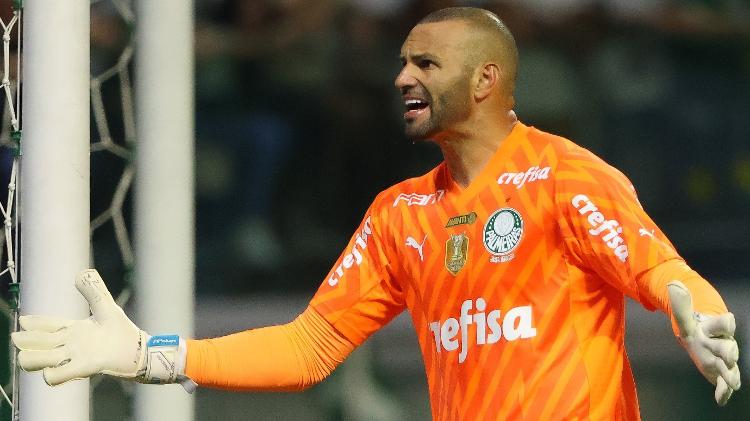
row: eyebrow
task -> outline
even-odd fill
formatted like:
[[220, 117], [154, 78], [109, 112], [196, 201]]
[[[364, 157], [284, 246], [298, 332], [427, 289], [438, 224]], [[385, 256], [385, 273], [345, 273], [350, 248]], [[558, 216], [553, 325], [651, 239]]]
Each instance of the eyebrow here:
[[[414, 54], [410, 56], [410, 57], [412, 61], [429, 60], [434, 62], [438, 62], [438, 58], [435, 56], [429, 53], [417, 53], [419, 54]], [[399, 58], [402, 62], [406, 61], [406, 57], [403, 53], [399, 57]]]

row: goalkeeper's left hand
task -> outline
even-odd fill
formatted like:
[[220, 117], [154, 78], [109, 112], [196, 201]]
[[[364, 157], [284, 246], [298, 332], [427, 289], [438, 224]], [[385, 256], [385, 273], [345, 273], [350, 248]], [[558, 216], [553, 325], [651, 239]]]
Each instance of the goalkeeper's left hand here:
[[715, 393], [715, 400], [721, 406], [726, 404], [734, 391], [738, 390], [741, 384], [738, 363], [739, 353], [737, 343], [734, 338], [735, 326], [735, 321], [733, 313], [726, 313], [715, 316], [709, 316], [694, 312], [690, 292], [680, 281], [672, 281], [668, 286], [672, 313], [680, 331], [679, 341], [689, 354], [695, 364], [707, 380], [716, 386]]

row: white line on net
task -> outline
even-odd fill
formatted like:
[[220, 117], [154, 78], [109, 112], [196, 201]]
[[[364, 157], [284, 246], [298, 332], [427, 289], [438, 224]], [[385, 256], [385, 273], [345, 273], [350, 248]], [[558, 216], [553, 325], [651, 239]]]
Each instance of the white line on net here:
[[[7, 257], [6, 266], [0, 273], [0, 278], [9, 274], [10, 278], [9, 287], [11, 294], [12, 305], [8, 305], [5, 301], [0, 302], [0, 311], [7, 316], [10, 322], [10, 330], [15, 332], [18, 328], [18, 308], [19, 298], [18, 281], [16, 269], [17, 248], [13, 246], [17, 239], [18, 225], [14, 205], [18, 201], [17, 190], [18, 165], [20, 150], [20, 144], [13, 144], [20, 140], [19, 134], [20, 100], [20, 35], [17, 42], [16, 82], [15, 93], [12, 87], [12, 81], [10, 71], [10, 44], [12, 32], [16, 27], [16, 33], [20, 34], [21, 16], [20, 10], [15, 10], [12, 18], [7, 24], [0, 18], [0, 25], [3, 30], [3, 72], [0, 84], [6, 98], [6, 105], [3, 120], [2, 134], [0, 136], [3, 146], [14, 148], [14, 156], [9, 179], [7, 200], [5, 204], [0, 203], [0, 208], [2, 212], [4, 227], [2, 231], [4, 250], [0, 250], [0, 257], [3, 251]], [[11, 406], [11, 419], [17, 420], [18, 414], [15, 399], [18, 391], [16, 354], [13, 350], [11, 354], [11, 362], [10, 384], [0, 387], [0, 392], [5, 400]], [[10, 388], [13, 399], [6, 392], [5, 388]]]

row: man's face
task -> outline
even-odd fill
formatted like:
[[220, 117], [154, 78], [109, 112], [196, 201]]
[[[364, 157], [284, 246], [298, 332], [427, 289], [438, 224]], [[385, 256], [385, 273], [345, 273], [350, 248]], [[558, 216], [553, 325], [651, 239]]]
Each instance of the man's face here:
[[466, 63], [467, 45], [466, 24], [458, 20], [417, 25], [410, 33], [401, 49], [401, 59], [403, 66], [395, 81], [395, 85], [401, 92], [406, 109], [404, 116], [406, 136], [413, 140], [433, 139], [443, 133], [449, 131], [457, 124], [467, 119], [471, 112], [472, 97], [470, 92], [471, 70]]

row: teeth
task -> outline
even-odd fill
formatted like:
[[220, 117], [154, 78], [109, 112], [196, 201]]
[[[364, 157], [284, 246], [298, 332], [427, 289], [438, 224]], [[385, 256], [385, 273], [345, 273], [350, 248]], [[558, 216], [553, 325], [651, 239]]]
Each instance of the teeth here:
[[411, 100], [406, 100], [405, 103], [407, 105], [415, 105], [424, 103], [425, 102], [420, 100], [414, 99], [409, 99]]

